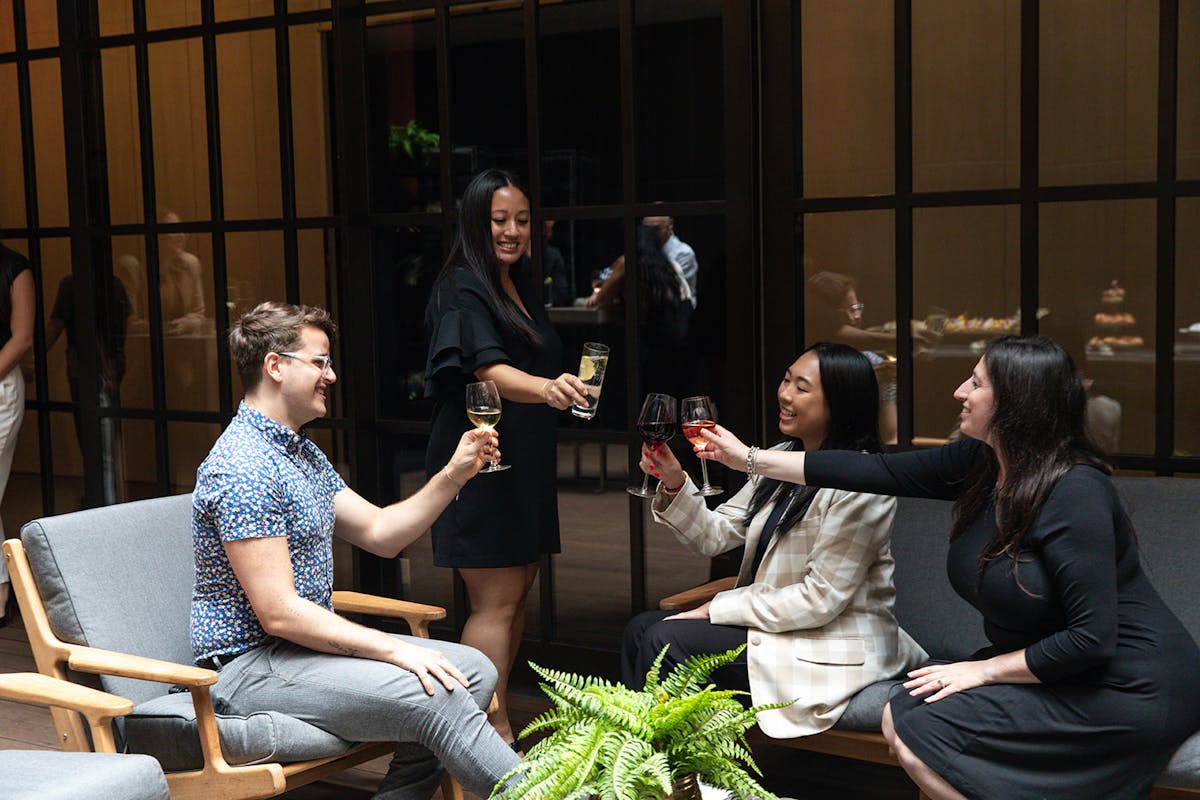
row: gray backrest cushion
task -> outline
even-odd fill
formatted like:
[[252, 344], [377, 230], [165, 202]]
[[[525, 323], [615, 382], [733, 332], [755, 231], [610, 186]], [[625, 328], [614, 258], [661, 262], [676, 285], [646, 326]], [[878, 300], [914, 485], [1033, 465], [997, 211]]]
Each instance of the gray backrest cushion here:
[[5, 750], [0, 752], [0, 774], [3, 778], [0, 795], [7, 800], [153, 800], [169, 800], [168, 786], [159, 764], [147, 756], [104, 753]]
[[[191, 533], [191, 494], [116, 505], [35, 520], [22, 527], [21, 538], [53, 630], [63, 641], [186, 664], [193, 663], [189, 632], [190, 601], [194, 578]], [[105, 690], [140, 702], [165, 693], [169, 687], [153, 683], [105, 676], [99, 681]]]
[[1197, 601], [1197, 563], [1200, 558], [1200, 480], [1162, 477], [1146, 478], [1118, 477], [1114, 482], [1134, 525], [1143, 567], [1152, 584], [1196, 640], [1200, 640], [1200, 605]]
[[897, 593], [895, 613], [901, 627], [920, 643], [934, 660], [951, 661], [965, 658], [987, 644], [980, 614], [953, 591], [947, 575], [946, 563], [951, 525], [952, 502], [913, 498], [899, 498], [891, 540], [892, 553], [896, 563], [894, 578]]

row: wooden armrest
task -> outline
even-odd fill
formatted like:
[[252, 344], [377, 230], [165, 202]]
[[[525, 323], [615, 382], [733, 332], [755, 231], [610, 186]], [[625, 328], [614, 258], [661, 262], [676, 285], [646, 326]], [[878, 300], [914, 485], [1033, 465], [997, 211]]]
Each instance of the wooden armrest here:
[[431, 621], [445, 619], [447, 612], [441, 607], [350, 591], [336, 591], [331, 594], [335, 611], [350, 613], [359, 613], [398, 618], [413, 618]]
[[32, 705], [43, 705], [68, 709], [87, 715], [110, 717], [127, 715], [132, 712], [134, 705], [132, 701], [118, 696], [37, 673], [0, 673], [0, 698]]
[[164, 683], [185, 685], [191, 687], [209, 686], [217, 683], [218, 673], [213, 670], [111, 651], [73, 645], [69, 645], [67, 663], [70, 668], [84, 673], [101, 674]]
[[694, 588], [663, 598], [659, 604], [659, 609], [666, 611], [683, 611], [697, 607], [710, 600], [718, 593], [732, 589], [736, 584], [736, 578], [728, 577], [715, 580]]
[[934, 448], [943, 446], [947, 444], [949, 439], [941, 437], [930, 437], [914, 436], [911, 440], [911, 446], [923, 448]]

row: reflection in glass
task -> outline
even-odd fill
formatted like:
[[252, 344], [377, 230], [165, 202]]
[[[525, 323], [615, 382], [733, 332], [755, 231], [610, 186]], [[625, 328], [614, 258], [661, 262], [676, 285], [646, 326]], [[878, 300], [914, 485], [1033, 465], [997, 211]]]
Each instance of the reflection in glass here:
[[[160, 205], [174, 209], [184, 218], [191, 220], [209, 219], [210, 213], [208, 174], [208, 150], [202, 48], [200, 38], [149, 44], [148, 48], [156, 193]], [[175, 4], [149, 4], [155, 7]]]
[[801, 108], [803, 157], [797, 160], [797, 169], [802, 169], [803, 195], [807, 197], [888, 194], [895, 189], [894, 138], [894, 17], [892, 0], [870, 0], [853, 4], [804, 2], [795, 18], [794, 41], [799, 42], [798, 76], [794, 83]]
[[[70, 241], [65, 238], [51, 238], [40, 241], [40, 264], [38, 264], [43, 290], [43, 318], [48, 321], [53, 315], [57, 287], [70, 276], [72, 271], [71, 264]], [[67, 378], [68, 370], [66, 347], [52, 349], [47, 348], [46, 359], [48, 398], [53, 401], [69, 401], [73, 399]]]
[[333, 209], [333, 175], [331, 163], [331, 143], [329, 134], [331, 91], [325, 53], [326, 25], [317, 24], [289, 27], [289, 40], [292, 126], [296, 212], [301, 217], [330, 215]]
[[112, 272], [114, 284], [114, 296], [119, 297], [123, 294], [127, 301], [129, 314], [126, 323], [124, 343], [124, 378], [120, 383], [120, 406], [127, 408], [149, 409], [153, 407], [153, 393], [145, 249], [145, 239], [140, 236], [115, 236], [112, 242]]
[[[373, 206], [379, 211], [435, 210], [440, 202], [439, 159], [440, 145], [434, 21], [430, 19], [408, 20], [370, 27], [367, 32], [368, 105], [368, 152], [371, 165]], [[474, 104], [472, 93], [484, 87], [489, 91], [509, 83], [509, 78], [498, 82], [493, 76], [482, 86], [456, 84], [455, 104]], [[462, 142], [471, 139], [470, 129], [455, 129]], [[479, 57], [469, 50], [460, 55], [466, 59]], [[498, 128], [497, 119], [493, 118], [490, 123]], [[474, 166], [469, 158], [466, 167]]]
[[[219, 35], [216, 40], [221, 137], [221, 154], [224, 191], [224, 211], [226, 219], [267, 218], [281, 216], [279, 133], [275, 63], [274, 29]], [[243, 0], [238, 5], [244, 7], [248, 4]]]
[[1060, 0], [1040, 6], [1039, 69], [1039, 182], [1043, 185], [1120, 182], [1155, 179], [1156, 157], [1159, 4], [1153, 0]]
[[127, 0], [97, 0], [97, 14], [99, 22], [99, 31], [102, 36], [126, 34], [133, 32], [133, 16], [132, 3]]
[[1100, 421], [1093, 421], [1093, 432], [1112, 449], [1130, 453], [1153, 452], [1155, 409], [1154, 351], [1155, 305], [1155, 204], [1153, 199], [1042, 204], [1040, 211], [1039, 252], [1039, 304], [1052, 310], [1043, 327], [1055, 337], [1073, 339], [1067, 344], [1085, 377], [1093, 381], [1090, 397], [1111, 397], [1103, 433], [1097, 429]]
[[[286, 301], [286, 281], [284, 270], [283, 233], [277, 231], [232, 232], [225, 235], [227, 287], [226, 308], [230, 324], [265, 300]], [[242, 388], [236, 365], [231, 358], [229, 367], [231, 386], [236, 397]], [[338, 363], [335, 353], [334, 364]]]
[[[53, 513], [58, 514], [79, 510], [84, 507], [84, 464], [76, 433], [73, 413], [49, 412], [52, 458], [53, 462], [54, 504]], [[27, 416], [28, 432], [37, 431], [34, 415], [30, 412]]]
[[[299, 303], [321, 307], [330, 312], [336, 321], [342, 321], [341, 307], [338, 301], [336, 233], [333, 229], [304, 229], [297, 231], [298, 245]], [[344, 416], [345, 392], [336, 390], [328, 397], [331, 416]], [[344, 336], [337, 336], [333, 345], [336, 365], [347, 363], [343, 348]]]
[[[217, 410], [216, 341], [211, 305], [212, 289], [212, 260], [211, 237], [206, 234], [191, 234], [176, 231], [159, 235], [159, 276], [167, 402], [167, 407], [192, 410]], [[166, 225], [182, 221], [176, 212], [168, 209], [161, 221]]]
[[114, 224], [139, 223], [143, 220], [143, 207], [139, 111], [136, 86], [136, 67], [133, 47], [104, 48], [100, 51], [105, 124], [105, 149], [107, 161], [107, 178], [109, 186], [109, 209], [110, 219]]
[[1020, 300], [1019, 272], [1020, 218], [1016, 205], [914, 209], [913, 253], [914, 259], [913, 283], [914, 315], [928, 323], [931, 309], [940, 308], [946, 310], [942, 337], [918, 346], [913, 365], [914, 395], [914, 436], [935, 439], [948, 437], [956, 427], [961, 403], [953, 398], [954, 391], [969, 374], [987, 341], [1005, 333], [1017, 332]]
[[542, 5], [540, 13], [540, 83], [542, 163], [542, 204], [548, 207], [621, 201], [621, 155], [619, 62], [616, 0], [577, 0], [556, 5]]
[[124, 419], [120, 421], [123, 440], [127, 445], [122, 449], [121, 476], [124, 482], [117, 487], [122, 502], [151, 498], [159, 495], [156, 473], [156, 435], [154, 422], [150, 420], [136, 419]]
[[459, 197], [471, 178], [482, 169], [496, 167], [513, 171], [523, 182], [527, 174], [527, 144], [523, 14], [518, 9], [485, 13], [452, 13], [450, 24], [450, 85], [455, 88], [451, 104], [453, 143], [452, 171], [454, 180], [454, 196]]
[[[0, 204], [0, 227], [20, 228], [26, 225], [24, 171], [22, 152], [22, 138], [19, 124], [0, 124], [0, 151], [8, 155], [0, 160], [0, 183], [5, 195], [5, 201]], [[15, 63], [0, 64], [0, 106], [7, 109], [18, 109], [17, 73]], [[4, 24], [0, 20], [0, 37], [3, 36]]]
[[172, 494], [188, 492], [194, 487], [197, 469], [221, 433], [221, 426], [216, 424], [180, 422], [167, 422], [167, 434], [169, 446], [169, 476]]
[[1177, 135], [1177, 174], [1180, 179], [1200, 179], [1200, 71], [1193, 67], [1200, 62], [1200, 3], [1191, 2], [1178, 5]]
[[27, 521], [44, 515], [41, 479], [43, 469], [40, 461], [38, 427], [38, 412], [28, 409], [23, 415], [20, 428], [23, 435], [18, 435], [12, 466], [0, 511], [3, 521], [3, 531], [8, 535], [15, 536]]
[[57, 8], [57, 4], [49, 0], [35, 1], [26, 2], [25, 7], [27, 38], [27, 45], [29, 49], [55, 47], [59, 45]]
[[[1020, 0], [995, 0], [979, 3], [963, 3], [952, 0], [917, 0], [912, 6], [913, 182], [916, 191], [1013, 187], [1019, 183], [1020, 115]], [[945, 36], [947, 30], [955, 30], [955, 36]]]
[[69, 222], [60, 66], [58, 58], [29, 61], [29, 77], [33, 125], [34, 151], [36, 166], [39, 224], [43, 226], [66, 226]]
[[376, 310], [376, 332], [379, 386], [380, 417], [427, 420], [432, 415], [432, 404], [424, 398], [424, 368], [426, 361], [425, 307], [434, 280], [442, 262], [441, 229], [433, 226], [378, 229], [374, 232], [372, 252]]
[[1178, 198], [1177, 207], [1176, 289], [1175, 414], [1175, 445], [1176, 455], [1200, 456], [1200, 416], [1197, 412], [1197, 399], [1200, 395], [1200, 198]]
[[638, 197], [642, 200], [684, 200], [720, 198], [724, 196], [724, 158], [722, 26], [721, 4], [715, 0], [637, 0], [635, 7], [634, 57], [635, 61]]

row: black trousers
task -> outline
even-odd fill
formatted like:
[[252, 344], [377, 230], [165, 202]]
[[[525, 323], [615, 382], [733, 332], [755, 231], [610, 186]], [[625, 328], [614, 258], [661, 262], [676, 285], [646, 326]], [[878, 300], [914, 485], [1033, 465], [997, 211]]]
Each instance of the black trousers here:
[[[621, 651], [622, 682], [630, 689], [639, 690], [645, 686], [646, 677], [655, 659], [664, 646], [670, 645], [660, 670], [664, 676], [690, 656], [721, 653], [747, 643], [747, 631], [745, 627], [716, 625], [706, 620], [664, 620], [675, 612], [647, 611], [636, 616], [626, 625]], [[744, 650], [736, 661], [714, 672], [711, 678], [720, 688], [749, 691], [747, 658]]]

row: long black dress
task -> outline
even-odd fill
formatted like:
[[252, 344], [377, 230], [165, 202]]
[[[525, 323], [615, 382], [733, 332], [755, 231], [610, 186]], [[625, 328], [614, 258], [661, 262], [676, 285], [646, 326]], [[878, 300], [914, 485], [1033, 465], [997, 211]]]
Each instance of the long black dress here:
[[[479, 475], [470, 481], [431, 527], [436, 566], [478, 568], [519, 566], [537, 561], [542, 554], [560, 552], [556, 483], [556, 410], [546, 405], [503, 401], [499, 431], [504, 463], [511, 465], [510, 470]], [[432, 476], [448, 462], [463, 432], [472, 427], [466, 416], [465, 386], [476, 381], [475, 371], [490, 364], [505, 363], [532, 375], [554, 378], [562, 372], [562, 345], [528, 276], [528, 263], [523, 261], [512, 268], [512, 277], [541, 342], [533, 346], [503, 323], [484, 286], [466, 269], [456, 269], [437, 284], [425, 318], [431, 337], [425, 375], [425, 395], [435, 400], [426, 459], [426, 471]]]
[[[899, 687], [890, 698], [896, 734], [917, 756], [963, 794], [972, 798], [1052, 798], [1056, 799], [1143, 798], [1178, 746], [1200, 726], [1200, 652], [1188, 632], [1163, 602], [1142, 571], [1131, 523], [1109, 478], [1093, 467], [1075, 466], [1054, 486], [1021, 553], [1018, 587], [1008, 556], [990, 561], [979, 580], [977, 562], [994, 529], [995, 507], [990, 503], [950, 546], [947, 572], [956, 591], [983, 614], [985, 632], [992, 646], [976, 654], [980, 659], [1025, 648], [1026, 664], [1041, 683], [985, 685], [928, 704]], [[985, 457], [983, 444], [969, 440], [932, 450], [885, 456], [819, 451], [806, 455], [805, 478], [812, 485], [886, 494], [955, 499], [976, 460]]]

